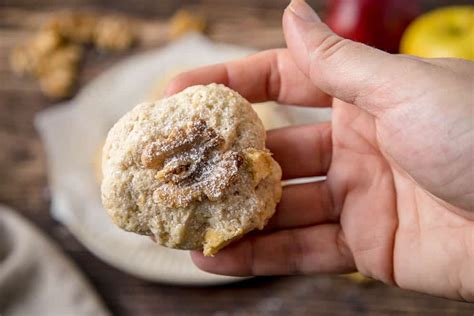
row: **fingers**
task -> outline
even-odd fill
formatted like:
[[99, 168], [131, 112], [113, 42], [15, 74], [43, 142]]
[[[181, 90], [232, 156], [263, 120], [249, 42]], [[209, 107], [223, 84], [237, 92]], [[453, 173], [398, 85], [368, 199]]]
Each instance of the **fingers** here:
[[286, 41], [291, 55], [303, 73], [310, 77], [313, 83], [327, 93], [346, 102], [358, 105], [372, 114], [377, 115], [386, 108], [404, 99], [403, 91], [413, 93], [414, 88], [413, 73], [424, 64], [414, 59], [402, 58], [392, 55], [371, 47], [342, 38], [336, 35], [323, 23], [312, 9], [302, 0], [293, 0], [285, 12], [283, 18], [283, 25]]
[[331, 126], [330, 123], [321, 123], [323, 124], [295, 126], [272, 130], [267, 133], [267, 140], [266, 144], [272, 153], [275, 160], [279, 163], [282, 168], [283, 174], [283, 179], [287, 179], [322, 175], [326, 174], [331, 162], [332, 154]]
[[179, 75], [169, 84], [166, 94], [170, 95], [178, 92], [189, 86], [200, 84], [221, 83], [237, 91], [251, 102], [259, 102], [272, 100], [287, 104], [294, 104], [310, 106], [330, 106], [330, 98], [313, 85], [307, 77], [298, 68], [289, 55], [288, 51], [283, 49], [276, 49], [262, 52], [236, 61], [199, 68]]
[[322, 272], [329, 273], [340, 273], [353, 271], [355, 267], [352, 256], [345, 242], [340, 226], [336, 224], [325, 224], [312, 227], [280, 231], [266, 235], [254, 236], [239, 241], [223, 249], [214, 257], [205, 257], [199, 252], [192, 252], [192, 258], [195, 264], [201, 269], [212, 273], [237, 276], [260, 275], [274, 275], [308, 273]]
[[332, 221], [336, 222], [339, 216], [335, 213], [329, 188], [325, 180], [318, 182], [295, 185], [284, 187], [281, 201], [278, 205], [276, 211], [265, 228], [268, 230], [293, 228], [313, 225]]

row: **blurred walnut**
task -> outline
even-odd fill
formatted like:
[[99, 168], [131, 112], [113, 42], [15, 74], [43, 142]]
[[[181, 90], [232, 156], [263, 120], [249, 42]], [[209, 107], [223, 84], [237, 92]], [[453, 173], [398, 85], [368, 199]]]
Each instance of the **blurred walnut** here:
[[95, 29], [94, 36], [94, 43], [96, 47], [100, 50], [107, 51], [122, 51], [130, 48], [133, 43], [134, 39], [134, 35], [132, 31], [132, 27], [130, 22], [123, 18], [115, 16], [108, 16], [100, 19], [97, 24]]
[[[69, 96], [75, 83], [77, 74], [77, 66], [81, 59], [83, 54], [81, 46], [70, 44], [53, 48], [46, 49], [50, 44], [44, 45], [39, 41], [33, 41], [32, 43], [17, 47], [13, 52], [11, 56], [11, 64], [14, 71], [20, 74], [28, 74], [34, 76], [39, 79], [41, 89], [44, 94], [53, 98], [63, 98]], [[35, 49], [40, 46], [43, 49]]]
[[60, 46], [61, 40], [55, 33], [48, 31], [43, 31], [38, 33], [29, 41], [15, 48], [10, 57], [11, 66], [14, 72], [22, 75], [29, 74], [35, 74], [42, 63], [42, 61], [46, 59], [47, 55], [51, 53]]
[[59, 36], [67, 41], [74, 42], [80, 44], [94, 44], [99, 50], [118, 51], [128, 49], [134, 41], [134, 37], [130, 23], [126, 18], [112, 15], [100, 17], [95, 14], [86, 12], [66, 12], [54, 17], [45, 25], [44, 30], [55, 33]]
[[31, 48], [33, 49], [35, 54], [40, 55], [45, 55], [49, 53], [59, 47], [62, 43], [62, 38], [55, 32], [48, 30], [44, 30], [37, 33], [33, 38], [30, 43]]
[[61, 68], [54, 69], [40, 76], [39, 79], [41, 90], [44, 94], [52, 98], [62, 98], [66, 97], [70, 95], [74, 87], [76, 80], [77, 75], [77, 71], [75, 68], [63, 67]]
[[81, 59], [83, 54], [83, 50], [81, 46], [73, 44], [69, 44], [64, 46], [60, 47], [53, 51], [47, 56], [46, 56], [39, 61], [34, 72], [37, 76], [41, 77], [49, 72], [54, 71], [57, 69], [73, 68], [76, 69]]
[[83, 46], [87, 44], [94, 44], [99, 50], [116, 51], [128, 49], [131, 45], [134, 39], [130, 23], [124, 18], [114, 16], [100, 17], [95, 14], [87, 12], [63, 12], [52, 17], [32, 39], [14, 49], [10, 57], [11, 68], [15, 73], [23, 75], [27, 74], [38, 78], [42, 92], [51, 98], [62, 98], [70, 96], [77, 79], [78, 70], [77, 68], [83, 56]]
[[77, 68], [83, 54], [81, 45], [70, 44], [69, 45], [61, 47], [53, 51], [47, 58], [43, 58], [38, 65], [35, 73], [39, 79], [42, 92], [46, 95], [52, 98], [64, 98], [70, 96], [73, 91], [76, 81], [78, 72]]
[[49, 31], [54, 32], [63, 38], [76, 43], [84, 44], [91, 43], [93, 39], [94, 32], [98, 19], [97, 15], [89, 12], [63, 12], [50, 19], [43, 28]]
[[204, 17], [199, 15], [196, 15], [188, 11], [184, 10], [178, 10], [173, 16], [170, 21], [170, 25], [169, 34], [170, 39], [175, 39], [179, 37], [188, 32], [194, 31], [199, 32], [203, 32], [206, 27], [206, 21]]

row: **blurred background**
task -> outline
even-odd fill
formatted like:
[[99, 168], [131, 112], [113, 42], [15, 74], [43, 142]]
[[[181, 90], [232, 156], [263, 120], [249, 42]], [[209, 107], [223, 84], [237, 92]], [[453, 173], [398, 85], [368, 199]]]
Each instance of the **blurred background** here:
[[[218, 43], [224, 43], [260, 50], [285, 46], [281, 26], [281, 16], [289, 1], [277, 0], [186, 0], [137, 0], [133, 1], [63, 0], [0, 0], [0, 203], [7, 205], [25, 217], [56, 243], [85, 276], [107, 308], [114, 315], [366, 315], [394, 314], [433, 315], [472, 315], [473, 305], [449, 301], [399, 289], [361, 278], [323, 275], [280, 277], [259, 277], [225, 285], [201, 286], [166, 285], [137, 278], [110, 266], [93, 255], [71, 234], [70, 230], [51, 217], [51, 190], [47, 172], [47, 151], [34, 125], [35, 116], [42, 110], [53, 109], [57, 103], [71, 100], [98, 75], [132, 56], [169, 45], [189, 32], [197, 32]], [[472, 3], [472, 1], [424, 0], [420, 1], [368, 0], [337, 1], [309, 0], [309, 4], [341, 35], [390, 51], [431, 57], [450, 56], [472, 59], [473, 42], [471, 37], [456, 41], [463, 29], [456, 24], [456, 12], [444, 12], [407, 28], [421, 14], [441, 7]], [[158, 80], [156, 86], [148, 92], [155, 98], [161, 97], [164, 81]], [[2, 255], [0, 255], [0, 312], [2, 316], [2, 296], [9, 294], [1, 291]], [[163, 80], [179, 71], [162, 73]], [[431, 39], [434, 31], [439, 41]], [[445, 36], [438, 26], [447, 30]]]

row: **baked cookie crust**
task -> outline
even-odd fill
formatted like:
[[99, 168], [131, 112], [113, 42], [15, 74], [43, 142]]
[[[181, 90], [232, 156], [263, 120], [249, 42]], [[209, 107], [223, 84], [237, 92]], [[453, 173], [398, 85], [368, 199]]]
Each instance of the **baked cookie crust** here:
[[262, 229], [274, 212], [281, 195], [281, 169], [265, 146], [265, 131], [262, 123], [248, 101], [234, 91], [222, 85], [212, 84], [205, 86], [192, 86], [173, 96], [151, 103], [143, 103], [137, 106], [118, 121], [109, 132], [103, 151], [102, 162], [103, 179], [101, 187], [103, 205], [115, 223], [124, 230], [154, 237], [158, 243], [168, 247], [180, 249], [202, 249], [205, 255], [211, 256], [233, 240], [254, 229]]

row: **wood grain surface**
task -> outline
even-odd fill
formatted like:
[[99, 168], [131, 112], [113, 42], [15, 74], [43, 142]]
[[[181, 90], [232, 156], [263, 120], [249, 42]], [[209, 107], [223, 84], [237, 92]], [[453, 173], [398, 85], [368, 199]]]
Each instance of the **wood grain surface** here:
[[[253, 47], [261, 49], [284, 46], [280, 21], [283, 9], [288, 1], [274, 0], [182, 1], [124, 0], [108, 1], [86, 0], [0, 0], [0, 203], [10, 205], [31, 220], [58, 243], [90, 280], [114, 315], [342, 315], [473, 315], [474, 305], [436, 298], [376, 283], [366, 285], [356, 284], [344, 278], [325, 275], [282, 277], [261, 277], [226, 286], [206, 287], [184, 287], [150, 283], [125, 274], [107, 265], [92, 255], [74, 239], [68, 230], [52, 219], [49, 212], [50, 200], [46, 170], [47, 160], [33, 123], [36, 112], [55, 105], [41, 94], [36, 83], [32, 79], [19, 78], [10, 72], [8, 62], [8, 55], [12, 48], [30, 35], [39, 24], [52, 13], [65, 9], [78, 8], [104, 12], [117, 12], [130, 15], [143, 24], [141, 44], [126, 54], [112, 55], [88, 54], [81, 71], [80, 86], [84, 85], [106, 68], [130, 55], [166, 43], [159, 31], [165, 24], [165, 20], [177, 9], [183, 7], [205, 14], [209, 20], [208, 34], [213, 40]], [[423, 1], [425, 9], [453, 1]], [[324, 11], [324, 1], [309, 1], [317, 10]]]

